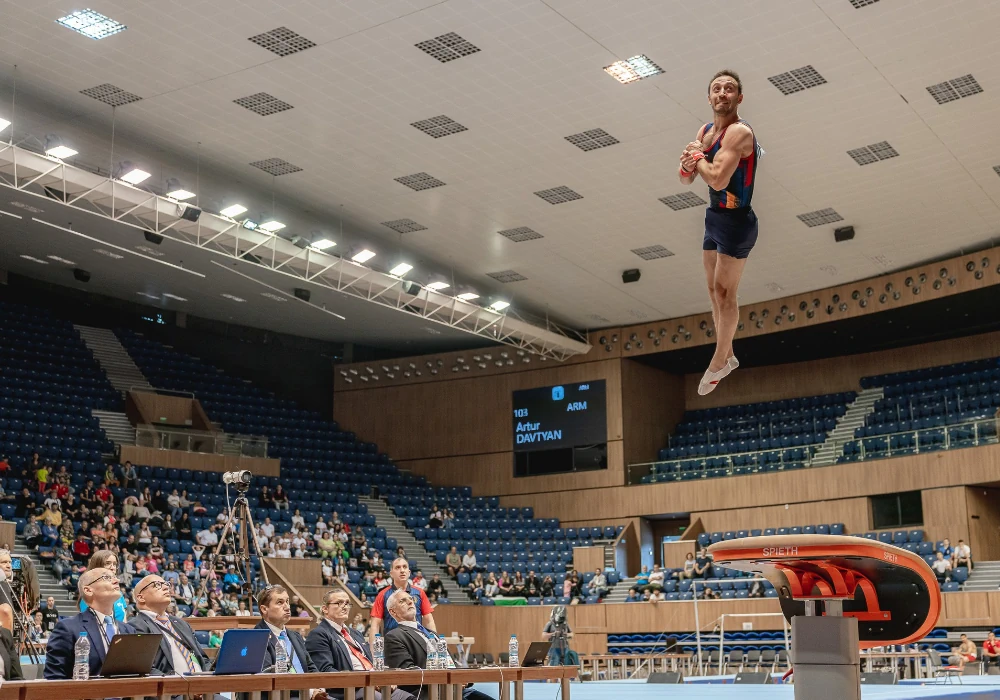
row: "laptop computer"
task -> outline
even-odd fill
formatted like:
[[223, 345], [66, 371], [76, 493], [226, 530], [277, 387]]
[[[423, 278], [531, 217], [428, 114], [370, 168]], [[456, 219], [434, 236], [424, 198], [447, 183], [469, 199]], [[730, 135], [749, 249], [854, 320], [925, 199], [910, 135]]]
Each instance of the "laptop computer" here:
[[522, 667], [543, 666], [546, 660], [552, 642], [543, 641], [537, 641], [531, 643], [520, 664]]
[[107, 678], [145, 676], [149, 674], [162, 637], [160, 634], [142, 633], [133, 634], [117, 634], [111, 640], [101, 671], [100, 678]]
[[261, 672], [268, 643], [268, 639], [271, 634], [270, 630], [264, 629], [229, 629], [224, 634], [221, 646], [217, 655], [214, 671], [214, 675], [256, 674]]

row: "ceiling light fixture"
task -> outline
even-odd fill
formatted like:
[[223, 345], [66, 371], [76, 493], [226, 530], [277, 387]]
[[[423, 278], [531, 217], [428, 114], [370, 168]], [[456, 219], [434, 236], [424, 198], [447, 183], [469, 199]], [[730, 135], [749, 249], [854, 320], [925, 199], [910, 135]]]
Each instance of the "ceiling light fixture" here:
[[76, 265], [76, 263], [72, 261], [58, 256], [52, 255], [48, 255], [47, 258], [56, 262], [57, 262], [69, 265]]
[[102, 39], [125, 30], [127, 26], [91, 9], [77, 11], [56, 20], [57, 23], [72, 30], [94, 39]]
[[371, 259], [376, 256], [376, 253], [366, 248], [358, 252], [353, 255], [350, 259], [355, 262], [363, 264]]
[[318, 240], [311, 243], [309, 247], [321, 251], [326, 250], [333, 247], [337, 245], [336, 242], [326, 238], [323, 238]]
[[151, 177], [151, 173], [132, 166], [130, 162], [126, 161], [120, 165], [120, 174], [119, 179], [129, 184], [137, 185]]
[[0, 118], [0, 131], [2, 131], [8, 127], [11, 123], [8, 119]]
[[232, 294], [226, 293], [222, 293], [221, 296], [230, 300], [241, 303], [246, 301], [246, 300], [238, 296]]
[[627, 84], [664, 72], [661, 68], [644, 55], [639, 54], [626, 60], [617, 61], [603, 69], [622, 84]]
[[394, 267], [388, 273], [397, 277], [401, 277], [413, 269], [413, 266], [405, 262], [401, 262]]
[[45, 154], [51, 157], [61, 159], [69, 158], [79, 152], [63, 144], [62, 140], [58, 135], [50, 134], [45, 137]]
[[496, 300], [488, 307], [491, 309], [498, 312], [502, 311], [510, 306], [510, 303], [504, 300]]
[[451, 286], [447, 282], [441, 281], [435, 281], [426, 285], [426, 288], [433, 291], [440, 291]]
[[463, 292], [465, 293], [458, 294], [455, 298], [465, 301], [471, 301], [477, 299], [480, 295], [474, 292]]
[[169, 293], [163, 293], [163, 296], [180, 302], [184, 302], [188, 301], [188, 299]]
[[118, 260], [124, 259], [125, 256], [115, 253], [103, 248], [97, 248], [93, 251], [110, 258]]
[[167, 195], [166, 196], [179, 201], [183, 201], [195, 197], [195, 193], [185, 189], [177, 178], [169, 178], [166, 182]]
[[285, 224], [275, 220], [269, 220], [256, 227], [262, 230], [266, 231], [270, 233], [274, 233], [286, 227]]
[[137, 292], [137, 295], [150, 299], [155, 300], [159, 300], [160, 298], [159, 296], [145, 292]]
[[21, 254], [20, 257], [27, 260], [41, 264], [46, 265], [50, 263], [45, 260], [39, 259], [27, 254]]
[[246, 212], [247, 208], [239, 204], [233, 204], [219, 211], [221, 215], [229, 218], [233, 218]]

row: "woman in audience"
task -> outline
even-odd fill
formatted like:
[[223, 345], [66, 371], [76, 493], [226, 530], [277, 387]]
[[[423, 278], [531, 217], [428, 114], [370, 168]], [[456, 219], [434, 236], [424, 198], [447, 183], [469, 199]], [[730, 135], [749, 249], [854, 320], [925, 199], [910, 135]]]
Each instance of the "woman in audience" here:
[[192, 526], [188, 513], [184, 512], [177, 524], [177, 538], [181, 540], [190, 540], [193, 538], [192, 531], [193, 533]]
[[546, 575], [542, 581], [540, 593], [542, 597], [551, 597], [555, 595], [555, 586], [553, 578], [551, 575]]
[[493, 572], [489, 572], [484, 588], [484, 595], [489, 598], [495, 597], [499, 592], [499, 586], [497, 578]]
[[428, 519], [428, 527], [433, 528], [442, 528], [444, 517], [442, 512], [435, 502], [432, 506]]
[[321, 570], [325, 586], [332, 586], [335, 574], [335, 570], [331, 558], [327, 558], [322, 561]]
[[474, 579], [471, 579], [467, 589], [469, 594], [478, 599], [484, 595], [485, 582], [481, 573], [477, 573]]
[[305, 523], [304, 518], [301, 513], [300, 509], [296, 508], [291, 518], [291, 523], [294, 528], [305, 528]]
[[513, 588], [511, 580], [508, 571], [504, 570], [497, 581], [498, 589], [498, 595], [503, 596], [507, 596], [511, 595]]
[[526, 587], [523, 575], [520, 571], [516, 571], [512, 580], [511, 581], [511, 594], [514, 596], [518, 596], [522, 597], [526, 595]]

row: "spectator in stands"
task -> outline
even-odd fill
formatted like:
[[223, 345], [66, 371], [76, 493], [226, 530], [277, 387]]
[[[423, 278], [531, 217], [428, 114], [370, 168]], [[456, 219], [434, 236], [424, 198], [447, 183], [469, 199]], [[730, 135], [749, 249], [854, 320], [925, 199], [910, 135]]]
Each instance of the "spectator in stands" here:
[[469, 548], [466, 553], [462, 558], [462, 571], [472, 574], [478, 570], [478, 566], [476, 556], [473, 549]]
[[35, 471], [35, 477], [38, 487], [37, 489], [39, 493], [45, 493], [47, 489], [47, 484], [49, 473], [48, 467], [44, 463], [39, 465]]
[[748, 597], [753, 598], [761, 598], [765, 597], [765, 591], [764, 580], [758, 577], [755, 577], [750, 584], [749, 589]]
[[34, 513], [28, 516], [28, 521], [25, 525], [22, 532], [25, 542], [29, 549], [34, 549], [38, 547], [42, 537], [41, 528]]
[[130, 461], [127, 460], [121, 468], [122, 482], [122, 488], [136, 487], [139, 487], [137, 472], [134, 466]]
[[0, 478], [6, 477], [10, 469], [10, 466], [6, 455], [0, 455]]
[[655, 564], [652, 571], [648, 576], [648, 582], [646, 588], [651, 591], [662, 590], [665, 580], [665, 573], [659, 564]]
[[413, 601], [418, 601], [416, 620], [429, 630], [437, 632], [431, 606], [426, 594], [421, 590], [410, 585], [409, 580], [410, 576], [409, 563], [404, 559], [397, 559], [392, 562], [391, 571], [391, 577], [392, 585], [388, 586], [377, 594], [371, 610], [371, 634], [373, 639], [375, 634], [383, 631], [388, 632], [396, 626], [396, 620], [387, 614], [386, 600], [396, 591], [405, 591]]
[[936, 554], [936, 559], [932, 562], [931, 567], [934, 571], [940, 584], [948, 580], [950, 580], [952, 567], [951, 566], [951, 560], [946, 558], [943, 552], [939, 551]]
[[428, 519], [428, 527], [433, 528], [441, 528], [443, 524], [444, 518], [442, 511], [438, 508], [437, 504], [433, 504]]
[[595, 575], [588, 586], [589, 595], [595, 595], [602, 599], [606, 595], [609, 589], [608, 588], [607, 580], [602, 569], [599, 568], [595, 570]]
[[289, 510], [289, 499], [281, 484], [278, 484], [273, 494], [274, 508], [278, 510]]
[[942, 542], [941, 551], [945, 558], [951, 560], [953, 557], [953, 550], [949, 538], [944, 538]]
[[453, 511], [446, 508], [443, 512], [442, 526], [444, 530], [449, 530], [454, 528], [454, 522], [456, 517]]
[[967, 635], [964, 633], [960, 636], [961, 642], [959, 646], [953, 650], [953, 655], [949, 657], [949, 664], [958, 666], [960, 671], [964, 670], [965, 663], [974, 663], [977, 658], [977, 649], [975, 643], [968, 639]]
[[173, 489], [171, 493], [167, 498], [167, 503], [170, 509], [170, 515], [175, 520], [179, 520], [184, 512], [180, 504], [180, 497], [178, 489]]
[[550, 575], [546, 574], [542, 581], [539, 589], [542, 597], [551, 597], [555, 595], [555, 585], [553, 577]]
[[690, 579], [694, 578], [694, 570], [696, 563], [694, 556], [694, 554], [689, 552], [686, 556], [686, 558], [681, 570], [675, 573], [677, 580]]
[[268, 485], [263, 485], [258, 496], [258, 505], [260, 508], [269, 509], [269, 510], [274, 508], [274, 503], [273, 496]]
[[641, 602], [642, 599], [636, 587], [631, 587], [624, 602]]
[[213, 524], [198, 532], [196, 536], [197, 542], [207, 548], [210, 547], [215, 547], [218, 543], [218, 538], [216, 525]]
[[983, 649], [982, 658], [985, 666], [985, 670], [988, 672], [990, 666], [995, 666], [1000, 667], [1000, 641], [996, 640], [995, 632], [988, 632], [987, 638], [983, 644]]
[[665, 596], [664, 592], [660, 589], [653, 589], [651, 590], [647, 589], [648, 598], [646, 598], [649, 602], [656, 603], [665, 601]]
[[640, 572], [636, 576], [636, 587], [641, 590], [645, 590], [648, 585], [649, 581], [649, 573], [647, 565], [642, 565]]
[[43, 627], [47, 633], [52, 630], [59, 619], [59, 613], [56, 601], [53, 596], [48, 596], [45, 602], [45, 606], [39, 609], [43, 617]]
[[275, 528], [270, 518], [271, 517], [265, 517], [264, 521], [259, 527], [260, 533], [264, 538], [270, 539], [274, 537], [275, 533]]
[[702, 588], [702, 599], [719, 599], [720, 597], [713, 587], [707, 585]]
[[693, 571], [695, 576], [705, 579], [711, 578], [713, 574], [712, 569], [712, 559], [708, 552], [704, 548], [699, 550]]
[[459, 571], [462, 565], [462, 556], [457, 551], [457, 547], [452, 546], [446, 557], [445, 563], [450, 577], [454, 578]]
[[77, 537], [73, 544], [73, 552], [75, 560], [82, 563], [89, 559], [91, 552], [90, 542], [88, 541], [87, 536], [83, 531], [77, 533]]
[[960, 566], [966, 566], [970, 574], [972, 571], [971, 548], [961, 539], [959, 539], [958, 544], [954, 549], [953, 556], [953, 568], [956, 568]]
[[484, 586], [484, 596], [488, 598], [492, 598], [499, 594], [499, 583], [497, 577], [493, 572], [489, 572], [487, 579]]

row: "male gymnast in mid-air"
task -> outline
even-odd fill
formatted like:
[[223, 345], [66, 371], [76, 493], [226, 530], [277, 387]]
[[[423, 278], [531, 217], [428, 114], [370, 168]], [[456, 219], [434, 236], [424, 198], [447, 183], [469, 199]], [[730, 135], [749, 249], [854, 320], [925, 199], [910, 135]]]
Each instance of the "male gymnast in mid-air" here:
[[714, 115], [713, 121], [701, 127], [695, 140], [685, 148], [680, 158], [679, 178], [682, 183], [690, 185], [700, 176], [709, 187], [710, 201], [706, 213], [703, 257], [716, 335], [716, 349], [709, 366], [699, 384], [698, 393], [704, 395], [713, 391], [719, 382], [740, 365], [733, 352], [733, 341], [739, 321], [738, 286], [748, 257], [758, 237], [758, 220], [751, 206], [756, 170], [762, 152], [750, 126], [739, 117], [738, 109], [743, 97], [741, 80], [735, 71], [723, 70], [714, 75], [708, 89], [708, 99]]

